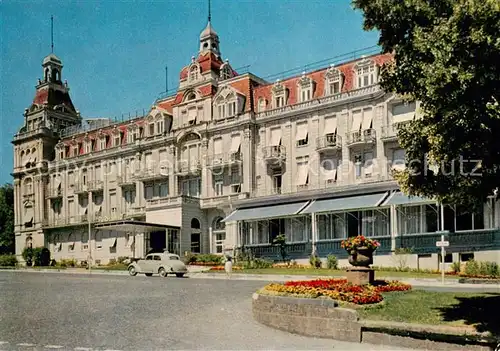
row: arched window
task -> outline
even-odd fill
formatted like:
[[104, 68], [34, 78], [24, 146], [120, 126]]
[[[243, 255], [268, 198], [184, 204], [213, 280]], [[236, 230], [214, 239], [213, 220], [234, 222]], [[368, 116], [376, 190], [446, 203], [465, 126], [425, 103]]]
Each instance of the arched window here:
[[201, 226], [199, 220], [195, 218], [194, 217], [191, 221], [191, 229], [201, 229]]
[[29, 248], [32, 248], [32, 237], [30, 236], [29, 235], [26, 239], [26, 241], [25, 246]]
[[221, 217], [216, 217], [213, 222], [213, 223], [212, 227], [213, 231], [221, 231], [225, 230], [225, 223], [221, 221], [224, 219]]

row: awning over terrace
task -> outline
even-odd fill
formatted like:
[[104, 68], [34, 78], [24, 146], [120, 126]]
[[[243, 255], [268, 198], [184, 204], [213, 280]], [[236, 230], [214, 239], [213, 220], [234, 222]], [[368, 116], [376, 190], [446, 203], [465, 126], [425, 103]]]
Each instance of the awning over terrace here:
[[149, 223], [140, 221], [128, 220], [122, 220], [118, 221], [115, 221], [103, 223], [99, 223], [95, 225], [95, 229], [107, 230], [111, 230], [125, 232], [136, 232], [147, 233], [169, 229], [179, 229], [179, 227], [153, 223]]
[[393, 193], [383, 202], [382, 206], [399, 205], [405, 205], [430, 203], [434, 203], [437, 202], [431, 199], [422, 198], [417, 196], [408, 196], [398, 191]]
[[304, 202], [300, 202], [287, 204], [266, 206], [250, 208], [238, 209], [234, 211], [225, 218], [224, 217], [223, 222], [258, 220], [261, 219], [277, 218], [291, 216], [299, 214], [304, 207], [310, 202], [305, 200]]
[[305, 214], [327, 212], [334, 212], [370, 208], [376, 207], [380, 206], [389, 193], [385, 192], [386, 193], [381, 193], [357, 196], [335, 198], [331, 199], [317, 200], [312, 201], [309, 205], [302, 210], [300, 214]]

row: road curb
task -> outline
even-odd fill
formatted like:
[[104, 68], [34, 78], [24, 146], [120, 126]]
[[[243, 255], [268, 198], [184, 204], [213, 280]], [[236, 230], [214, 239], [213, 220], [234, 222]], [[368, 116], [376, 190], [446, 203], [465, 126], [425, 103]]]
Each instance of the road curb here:
[[[281, 275], [232, 273], [229, 279], [225, 273], [211, 273], [210, 272], [188, 272], [186, 276], [189, 278], [199, 279], [242, 280], [265, 281], [270, 282], [282, 282], [294, 280], [307, 280], [341, 278], [346, 278], [341, 276], [321, 276], [299, 275]], [[476, 290], [481, 288], [496, 289], [500, 290], [500, 284], [469, 284], [445, 281], [445, 285], [441, 284], [440, 280], [427, 278], [409, 278], [403, 279], [392, 277], [384, 277], [384, 280], [397, 280], [411, 285], [417, 287], [437, 287], [474, 289]], [[94, 269], [90, 271], [82, 269], [73, 269], [0, 269], [0, 272], [16, 272], [39, 273], [53, 273], [91, 275], [97, 275], [120, 276], [128, 275], [128, 271], [114, 270], [108, 271], [104, 270]]]

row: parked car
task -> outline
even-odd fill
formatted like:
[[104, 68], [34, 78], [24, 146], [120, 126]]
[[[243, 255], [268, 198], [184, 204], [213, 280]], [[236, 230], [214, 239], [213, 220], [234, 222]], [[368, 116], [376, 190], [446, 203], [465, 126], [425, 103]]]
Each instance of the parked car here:
[[134, 276], [139, 273], [143, 273], [147, 276], [151, 276], [154, 274], [158, 274], [163, 277], [165, 277], [169, 274], [174, 274], [178, 277], [183, 277], [188, 272], [185, 264], [180, 259], [178, 255], [166, 252], [161, 253], [151, 253], [146, 255], [145, 259], [140, 259], [129, 264], [128, 269], [130, 275]]

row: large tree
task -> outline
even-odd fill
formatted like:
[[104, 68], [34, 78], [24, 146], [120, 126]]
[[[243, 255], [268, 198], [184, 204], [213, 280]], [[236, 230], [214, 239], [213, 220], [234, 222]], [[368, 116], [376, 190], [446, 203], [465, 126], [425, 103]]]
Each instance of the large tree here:
[[420, 101], [419, 117], [398, 133], [399, 144], [406, 150], [407, 169], [402, 172], [396, 172], [395, 176], [402, 190], [408, 194], [436, 198], [443, 202], [479, 205], [500, 186], [500, 0], [353, 0], [353, 6], [364, 13], [364, 30], [379, 30], [379, 44], [384, 52], [393, 54], [394, 60], [382, 70], [382, 87], [411, 101]]
[[13, 187], [9, 184], [0, 187], [0, 254], [13, 253], [15, 252], [15, 245], [14, 222], [14, 200]]

